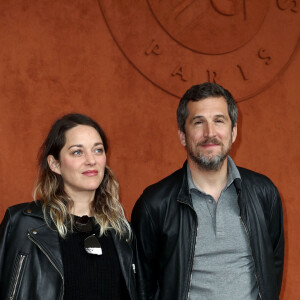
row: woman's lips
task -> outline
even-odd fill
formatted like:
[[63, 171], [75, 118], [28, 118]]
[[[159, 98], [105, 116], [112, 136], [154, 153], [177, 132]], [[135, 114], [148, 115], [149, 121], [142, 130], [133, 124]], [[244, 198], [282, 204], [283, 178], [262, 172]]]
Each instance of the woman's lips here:
[[89, 170], [85, 171], [81, 174], [92, 177], [93, 176], [97, 176], [98, 175], [98, 171], [96, 170]]

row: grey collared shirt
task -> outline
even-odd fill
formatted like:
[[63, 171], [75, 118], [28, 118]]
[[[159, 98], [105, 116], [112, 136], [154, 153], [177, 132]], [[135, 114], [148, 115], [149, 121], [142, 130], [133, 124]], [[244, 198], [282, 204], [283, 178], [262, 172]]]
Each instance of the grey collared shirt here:
[[238, 197], [234, 182], [241, 179], [239, 172], [232, 159], [228, 156], [228, 178], [226, 186], [222, 191], [217, 203], [210, 194], [209, 195], [198, 189], [193, 182], [190, 170], [188, 166], [188, 183], [194, 209], [197, 213], [198, 223], [197, 237], [190, 290], [190, 300], [208, 299], [217, 300], [235, 300], [239, 299], [248, 300], [254, 300], [258, 299], [258, 290], [255, 275], [255, 269], [248, 237], [240, 217], [237, 199]]

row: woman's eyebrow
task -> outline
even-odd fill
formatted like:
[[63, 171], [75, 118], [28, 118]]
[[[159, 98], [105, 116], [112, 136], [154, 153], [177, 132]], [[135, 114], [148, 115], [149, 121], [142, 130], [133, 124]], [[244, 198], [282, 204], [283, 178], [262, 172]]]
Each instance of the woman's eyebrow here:
[[[73, 147], [81, 148], [84, 146], [81, 144], [74, 144], [76, 145], [71, 145], [68, 149], [68, 150], [72, 148]], [[95, 147], [96, 146], [103, 145], [103, 143], [101, 142], [96, 142], [96, 144], [95, 142], [93, 146]]]

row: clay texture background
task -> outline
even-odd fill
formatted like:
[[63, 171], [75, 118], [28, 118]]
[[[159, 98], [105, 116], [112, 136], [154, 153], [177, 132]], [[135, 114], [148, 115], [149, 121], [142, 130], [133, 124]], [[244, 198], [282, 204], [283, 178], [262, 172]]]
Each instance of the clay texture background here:
[[[7, 207], [18, 203], [32, 201], [31, 193], [37, 170], [37, 152], [53, 121], [65, 113], [78, 112], [86, 114], [97, 120], [106, 132], [109, 142], [108, 163], [119, 179], [121, 200], [129, 219], [133, 205], [145, 187], [161, 179], [182, 166], [186, 156], [177, 136], [176, 111], [179, 99], [147, 80], [124, 55], [113, 38], [96, 0], [52, 1], [2, 0], [0, 4], [0, 189], [0, 218], [2, 218]], [[300, 291], [300, 230], [299, 171], [300, 164], [299, 145], [299, 104], [300, 52], [298, 43], [291, 61], [269, 86], [257, 95], [239, 103], [238, 138], [234, 145], [231, 154], [236, 164], [266, 174], [276, 185], [282, 195], [286, 241], [286, 252], [283, 288], [280, 299], [289, 300], [299, 299]], [[299, 35], [299, 27], [294, 27], [294, 33]], [[265, 74], [258, 72], [257, 79]], [[298, 8], [299, 17], [300, 4], [297, 0]], [[131, 5], [135, 5], [135, 1], [130, 1]]]

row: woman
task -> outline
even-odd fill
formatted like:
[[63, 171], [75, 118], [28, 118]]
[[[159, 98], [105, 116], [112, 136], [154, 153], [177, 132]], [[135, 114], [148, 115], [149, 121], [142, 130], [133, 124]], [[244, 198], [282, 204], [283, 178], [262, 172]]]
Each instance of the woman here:
[[107, 140], [103, 131], [97, 123], [85, 115], [77, 114], [68, 114], [55, 122], [40, 150], [39, 173], [33, 196], [39, 201], [16, 205], [8, 208], [0, 227], [0, 299], [66, 299], [79, 300], [98, 299], [104, 300], [139, 299], [136, 289], [136, 269], [131, 246], [132, 241], [130, 228], [118, 199], [118, 184], [112, 172], [106, 164]]

